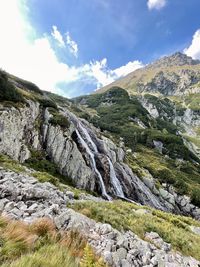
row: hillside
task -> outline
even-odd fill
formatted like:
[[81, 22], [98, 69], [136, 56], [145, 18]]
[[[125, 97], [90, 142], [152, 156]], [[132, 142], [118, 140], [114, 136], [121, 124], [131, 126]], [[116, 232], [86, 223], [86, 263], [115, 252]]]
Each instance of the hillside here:
[[179, 52], [178, 52], [170, 56], [162, 58], [155, 62], [135, 71], [120, 79], [94, 92], [97, 93], [101, 93], [106, 91], [112, 87], [117, 86], [125, 89], [131, 94], [143, 93], [147, 92], [166, 95], [180, 95], [192, 93], [199, 93], [200, 83], [200, 60], [195, 60]]
[[[47, 266], [39, 260], [41, 254], [55, 254], [54, 262], [61, 258], [60, 263], [51, 266], [80, 266], [84, 267], [115, 266], [186, 266], [198, 266], [200, 258], [199, 250], [200, 240], [200, 177], [199, 132], [200, 118], [198, 98], [198, 89], [200, 65], [198, 61], [194, 61], [179, 53], [174, 56], [166, 58], [135, 72], [142, 79], [148, 76], [149, 82], [130, 94], [131, 86], [137, 79], [129, 79], [130, 88], [123, 85], [100, 90], [97, 94], [85, 96], [70, 100], [60, 96], [40, 90], [36, 85], [4, 72], [0, 70], [0, 183], [2, 220], [0, 234], [3, 241], [0, 259], [2, 266], [36, 266], [37, 260], [41, 266]], [[174, 71], [182, 73], [185, 71], [188, 81], [182, 87], [180, 77], [172, 81], [177, 85], [166, 90], [166, 79]], [[4, 216], [9, 216], [10, 224], [15, 226], [15, 220], [23, 221], [23, 225], [17, 224], [16, 229], [20, 228], [19, 235], [11, 229]], [[155, 77], [161, 70], [166, 76], [159, 85], [160, 73], [156, 79]], [[21, 230], [26, 228], [26, 235], [21, 238]], [[45, 219], [38, 225], [37, 219]], [[30, 229], [26, 223], [34, 224]], [[152, 78], [156, 87], [152, 87]], [[13, 246], [15, 253], [11, 253]]]

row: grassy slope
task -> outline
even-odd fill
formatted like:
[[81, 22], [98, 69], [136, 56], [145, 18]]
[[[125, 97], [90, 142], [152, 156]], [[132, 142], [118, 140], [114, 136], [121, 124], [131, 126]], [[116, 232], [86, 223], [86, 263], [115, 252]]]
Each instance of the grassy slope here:
[[[86, 201], [82, 202], [77, 202], [70, 206], [70, 207], [97, 221], [105, 223], [109, 223], [115, 228], [121, 230], [130, 230], [144, 239], [145, 232], [150, 231], [156, 231], [166, 242], [170, 242], [175, 250], [181, 251], [184, 255], [190, 255], [200, 260], [199, 245], [200, 247], [200, 237], [191, 232], [189, 226], [192, 225], [200, 227], [200, 223], [188, 217], [175, 215], [156, 210], [149, 207], [141, 206], [120, 201], [108, 202], [97, 202]], [[18, 231], [18, 226], [12, 227], [7, 225], [17, 225], [5, 222], [3, 218], [0, 218], [0, 239], [3, 240], [3, 248], [0, 253], [0, 259], [4, 267], [10, 266], [15, 267], [37, 266], [57, 266], [55, 267], [65, 266], [66, 262], [69, 261], [68, 266], [77, 266], [75, 262], [79, 261], [88, 250], [88, 248], [85, 248], [86, 252], [82, 252], [85, 245], [81, 243], [78, 236], [72, 235], [74, 243], [70, 241], [69, 236], [66, 237], [63, 248], [62, 238], [55, 239], [54, 225], [50, 221], [39, 223], [39, 227], [35, 227], [31, 226], [30, 228], [23, 224], [19, 224], [20, 228]], [[33, 172], [31, 175], [35, 176], [39, 181], [43, 182], [48, 181], [54, 184], [61, 190], [66, 188], [56, 177], [46, 172]], [[0, 166], [15, 171], [19, 173], [27, 171], [24, 166], [4, 156], [1, 156]], [[36, 230], [40, 238], [35, 243], [30, 242]], [[143, 215], [138, 215], [135, 211], [139, 209], [149, 210], [150, 212]], [[72, 191], [76, 194], [77, 198], [81, 191], [67, 185], [68, 190]], [[162, 162], [158, 154], [152, 164]], [[45, 261], [41, 256], [51, 252], [50, 256]], [[9, 229], [13, 229], [14, 233], [11, 235]], [[32, 245], [24, 245], [28, 242]], [[144, 152], [151, 153], [151, 150]], [[80, 242], [82, 245], [77, 247]], [[92, 265], [96, 267], [100, 265]], [[22, 233], [21, 227], [23, 230], [23, 236]], [[96, 261], [94, 256], [94, 263]], [[148, 159], [150, 160], [149, 154]]]
[[179, 74], [180, 71], [185, 70], [193, 70], [197, 72], [200, 72], [200, 65], [185, 65], [183, 66], [163, 67], [158, 67], [160, 68], [154, 67], [148, 67], [140, 69], [137, 70], [118, 80], [94, 92], [96, 93], [93, 94], [103, 93], [115, 86], [124, 88], [131, 94], [133, 94], [137, 92], [137, 84], [140, 83], [146, 84], [152, 81], [152, 80], [156, 75], [158, 73], [161, 71], [170, 74], [172, 73]]
[[87, 262], [90, 261], [91, 263], [90, 267], [106, 267], [102, 260], [95, 256], [94, 252], [92, 250], [87, 244], [86, 240], [76, 232], [66, 232], [61, 235], [56, 230], [54, 225], [50, 219], [43, 218], [38, 220], [31, 224], [26, 224], [22, 222], [11, 220], [4, 217], [0, 217], [0, 238], [1, 242], [0, 259], [0, 265], [4, 267], [61, 267], [65, 266], [72, 267], [76, 267], [80, 266], [84, 267], [88, 267]]
[[[85, 215], [96, 220], [97, 221], [105, 223], [109, 223], [115, 228], [121, 230], [130, 230], [144, 239], [145, 233], [152, 231], [156, 232], [167, 242], [171, 243], [173, 248], [181, 252], [185, 255], [189, 255], [194, 257], [200, 260], [200, 236], [196, 235], [190, 231], [189, 225], [193, 225], [200, 226], [200, 223], [192, 219], [187, 217], [179, 216], [142, 206], [139, 206], [132, 204], [120, 201], [109, 202], [105, 202], [97, 203], [87, 201], [89, 202], [78, 202], [74, 203], [71, 207]], [[151, 212], [143, 215], [140, 215], [135, 211], [139, 209], [145, 209]]]

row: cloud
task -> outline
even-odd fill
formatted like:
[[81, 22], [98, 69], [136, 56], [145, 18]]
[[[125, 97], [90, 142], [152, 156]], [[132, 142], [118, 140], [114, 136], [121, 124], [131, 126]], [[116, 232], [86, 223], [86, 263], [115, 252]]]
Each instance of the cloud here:
[[129, 62], [125, 65], [118, 68], [114, 70], [113, 71], [113, 72], [116, 76], [118, 78], [122, 77], [137, 69], [144, 67], [144, 65], [142, 64], [143, 63], [137, 60], [134, 61], [130, 62]]
[[[0, 31], [1, 35], [0, 48], [0, 67], [9, 72], [17, 76], [35, 83], [42, 89], [45, 90], [64, 94], [70, 97], [80, 94], [77, 88], [83, 82], [86, 88], [87, 87], [97, 88], [108, 84], [134, 70], [142, 66], [141, 62], [136, 61], [130, 62], [124, 66], [113, 70], [108, 68], [106, 58], [99, 61], [92, 61], [86, 64], [79, 66], [71, 66], [66, 62], [62, 62], [58, 59], [56, 51], [52, 48], [51, 43], [52, 36], [59, 44], [63, 46], [64, 39], [56, 26], [53, 26], [50, 34], [46, 33], [42, 36], [38, 37], [34, 29], [28, 19], [28, 13], [27, 0], [7, 0], [5, 1], [0, 1], [0, 8], [1, 12], [0, 21]], [[69, 44], [75, 56], [78, 52], [78, 45], [73, 41], [68, 33], [66, 42], [69, 47]], [[74, 87], [70, 86], [74, 83]]]
[[52, 27], [53, 31], [52, 30], [51, 34], [58, 43], [60, 47], [65, 47], [65, 43], [63, 39], [63, 37], [59, 31], [58, 32], [57, 26], [54, 26]]
[[136, 61], [129, 62], [125, 65], [118, 68], [112, 70], [107, 67], [107, 59], [105, 58], [100, 61], [90, 62], [90, 63], [87, 67], [87, 69], [86, 74], [96, 80], [97, 84], [97, 88], [108, 85], [109, 84], [122, 77], [123, 77], [131, 72], [144, 66], [141, 62], [136, 60]]
[[72, 39], [69, 33], [70, 32], [67, 32], [66, 37], [66, 42], [71, 53], [76, 57], [78, 56], [78, 46], [76, 42]]
[[[19, 0], [8, 0], [4, 1], [0, 1], [0, 11], [1, 9], [0, 24], [1, 39], [0, 46], [0, 67], [13, 74], [20, 77], [31, 81], [37, 84], [42, 89], [56, 92], [57, 84], [60, 82], [70, 82], [77, 79], [78, 72], [75, 67], [70, 67], [66, 64], [59, 61], [54, 50], [52, 48], [48, 36], [45, 35], [39, 38], [35, 38], [35, 32], [26, 17], [28, 10], [25, 1]], [[54, 28], [54, 34], [58, 40], [62, 42], [57, 32], [57, 28]]]
[[150, 10], [154, 9], [158, 10], [162, 9], [165, 5], [166, 6], [167, 1], [165, 0], [148, 0], [147, 5], [149, 9]]
[[184, 48], [184, 53], [189, 56], [190, 56], [195, 59], [200, 59], [200, 29], [198, 29], [193, 36], [192, 42], [191, 43], [189, 47], [185, 49]]

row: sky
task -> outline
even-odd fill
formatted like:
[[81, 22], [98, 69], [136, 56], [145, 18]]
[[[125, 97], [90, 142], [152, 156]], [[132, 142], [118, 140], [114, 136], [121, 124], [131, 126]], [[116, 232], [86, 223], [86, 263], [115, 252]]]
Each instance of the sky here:
[[200, 0], [58, 0], [0, 0], [0, 67], [10, 73], [37, 84], [41, 89], [53, 92], [70, 98], [80, 95], [88, 94], [101, 87], [106, 85], [159, 58], [180, 51], [196, 59], [200, 59]]

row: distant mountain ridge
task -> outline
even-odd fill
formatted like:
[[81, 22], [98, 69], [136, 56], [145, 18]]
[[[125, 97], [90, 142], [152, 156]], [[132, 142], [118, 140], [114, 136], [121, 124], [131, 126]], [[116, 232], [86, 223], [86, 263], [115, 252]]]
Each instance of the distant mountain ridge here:
[[178, 52], [170, 56], [166, 56], [148, 65], [143, 68], [139, 69], [116, 81], [96, 91], [95, 93], [101, 93], [106, 91], [114, 86], [118, 86], [125, 89], [131, 94], [135, 94], [139, 93], [148, 92], [156, 93], [166, 95], [178, 95], [192, 93], [198, 93], [200, 90], [200, 60], [195, 60], [188, 56], [179, 52]]

